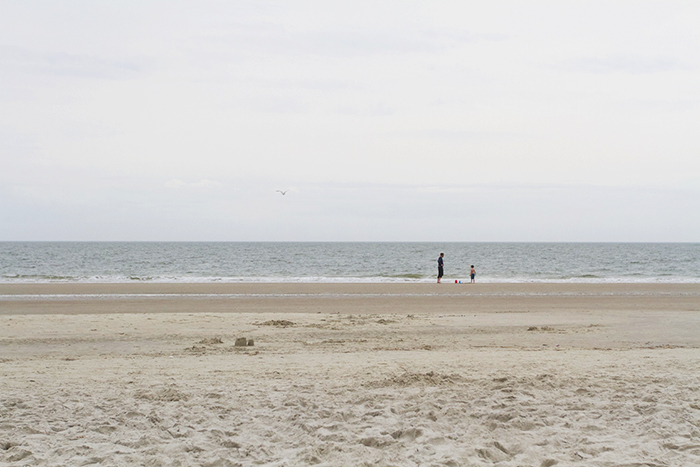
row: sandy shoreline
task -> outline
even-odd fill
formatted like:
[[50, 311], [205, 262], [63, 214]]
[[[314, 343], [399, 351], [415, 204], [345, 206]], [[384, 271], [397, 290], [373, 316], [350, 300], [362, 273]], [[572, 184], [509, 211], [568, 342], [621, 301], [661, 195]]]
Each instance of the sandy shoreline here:
[[48, 314], [201, 312], [292, 313], [322, 312], [339, 313], [446, 313], [473, 312], [524, 312], [548, 310], [595, 311], [649, 310], [699, 311], [700, 307], [700, 284], [478, 284], [474, 285], [434, 284], [166, 284], [139, 283], [135, 284], [0, 284], [0, 314]]
[[[700, 284], [486, 284], [468, 285], [398, 284], [2, 284], [0, 290], [0, 465], [198, 465], [215, 466], [388, 465], [610, 466], [627, 465], [682, 466], [698, 464], [700, 456]], [[235, 338], [254, 339], [254, 346], [235, 347]]]

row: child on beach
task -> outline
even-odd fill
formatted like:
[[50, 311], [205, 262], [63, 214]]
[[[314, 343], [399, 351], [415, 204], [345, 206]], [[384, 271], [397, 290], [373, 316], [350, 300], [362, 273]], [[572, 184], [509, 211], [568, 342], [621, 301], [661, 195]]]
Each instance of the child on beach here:
[[471, 277], [471, 282], [469, 283], [475, 283], [475, 276], [476, 272], [474, 266], [475, 265], [471, 265], [471, 269], [470, 273]]
[[438, 261], [438, 270], [437, 283], [441, 283], [441, 278], [443, 277], [444, 273], [444, 263], [443, 259], [445, 254], [441, 252], [439, 257], [438, 258], [437, 263]]

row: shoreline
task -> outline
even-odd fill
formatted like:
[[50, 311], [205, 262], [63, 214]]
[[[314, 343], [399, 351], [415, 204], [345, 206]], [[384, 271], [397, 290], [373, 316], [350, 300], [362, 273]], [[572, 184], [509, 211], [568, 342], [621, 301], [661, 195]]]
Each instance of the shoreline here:
[[502, 291], [506, 293], [523, 292], [559, 292], [576, 293], [588, 291], [595, 293], [622, 293], [647, 289], [656, 291], [700, 293], [700, 283], [671, 282], [619, 283], [520, 282], [492, 282], [471, 284], [467, 283], [458, 284], [446, 281], [441, 284], [421, 282], [412, 283], [352, 282], [233, 282], [229, 283], [189, 282], [94, 282], [0, 283], [0, 295], [25, 294], [55, 294], [60, 293], [89, 294], [162, 293], [227, 293], [231, 294], [264, 293], [266, 289], [289, 293], [300, 291], [304, 293], [319, 293], [322, 288], [327, 293], [404, 293], [412, 291], [435, 293], [451, 293], [468, 294], [492, 291]]
[[700, 284], [449, 284], [289, 284], [87, 284], [0, 284], [0, 315], [47, 314], [174, 313], [339, 313], [343, 314], [364, 313], [382, 314], [389, 313], [413, 314], [418, 313], [461, 313], [466, 311], [477, 313], [530, 312], [539, 310], [592, 312], [605, 311], [700, 311]]

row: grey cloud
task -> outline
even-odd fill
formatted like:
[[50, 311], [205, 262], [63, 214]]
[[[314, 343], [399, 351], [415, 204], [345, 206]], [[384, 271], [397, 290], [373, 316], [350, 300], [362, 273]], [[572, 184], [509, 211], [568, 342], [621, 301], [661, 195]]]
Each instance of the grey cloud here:
[[349, 90], [357, 90], [362, 88], [356, 84], [352, 84], [348, 81], [336, 80], [297, 80], [295, 81], [284, 81], [280, 83], [279, 87], [283, 87], [296, 88], [315, 91], [326, 91]]
[[358, 90], [363, 88], [360, 85], [352, 83], [348, 80], [338, 79], [289, 79], [285, 78], [273, 79], [262, 77], [250, 78], [238, 79], [239, 82], [251, 87], [285, 89], [295, 89], [324, 92], [327, 91], [350, 90]]
[[196, 182], [191, 182], [183, 181], [179, 179], [172, 179], [164, 183], [164, 186], [168, 188], [179, 189], [208, 189], [214, 187], [219, 187], [223, 185], [219, 182], [207, 179], [202, 179]]
[[433, 129], [427, 129], [425, 130], [411, 131], [410, 136], [419, 138], [445, 140], [468, 141], [517, 141], [527, 139], [525, 135], [507, 132], [491, 132], [485, 131], [463, 130]]
[[28, 155], [36, 148], [36, 141], [34, 137], [13, 131], [8, 127], [0, 124], [0, 158], [6, 157], [11, 158], [16, 158], [20, 156], [26, 157]]
[[[30, 240], [110, 239], [137, 240], [299, 240], [373, 240], [416, 241], [433, 239], [437, 235], [447, 240], [498, 241], [694, 241], [700, 226], [696, 217], [688, 216], [686, 206], [697, 198], [698, 189], [656, 189], [649, 187], [608, 187], [589, 185], [466, 184], [462, 185], [440, 185], [432, 175], [429, 184], [421, 186], [347, 183], [301, 183], [284, 198], [274, 191], [290, 184], [266, 179], [223, 180], [213, 187], [209, 180], [169, 181], [170, 185], [191, 184], [216, 190], [173, 190], [163, 186], [163, 180], [129, 178], [124, 180], [96, 179], [89, 189], [65, 182], [57, 192], [57, 186], [30, 186], [21, 191], [0, 183], [0, 238]], [[146, 224], [149, 230], [133, 229]]]
[[696, 108], [700, 103], [700, 99], [668, 99], [664, 100], [656, 99], [648, 99], [644, 100], [629, 100], [622, 103], [630, 109], [639, 110], [657, 111], [680, 112], [684, 112]]
[[104, 59], [90, 56], [61, 53], [40, 52], [16, 47], [0, 46], [0, 70], [16, 73], [20, 72], [44, 75], [65, 76], [98, 79], [128, 79], [142, 72], [142, 65], [133, 61], [127, 62]]
[[249, 109], [269, 113], [282, 113], [286, 114], [293, 113], [302, 113], [308, 111], [308, 106], [303, 100], [278, 96], [262, 96], [255, 98], [250, 98], [239, 101], [242, 105], [244, 105]]
[[387, 116], [394, 115], [398, 109], [381, 103], [377, 103], [372, 105], [367, 105], [359, 107], [357, 106], [347, 106], [339, 107], [336, 111], [337, 113], [346, 115], [367, 116], [371, 117], [382, 116]]
[[507, 39], [505, 35], [493, 34], [473, 34], [465, 32], [412, 31], [408, 33], [399, 32], [395, 33], [371, 30], [306, 31], [300, 32], [290, 31], [281, 26], [268, 24], [231, 24], [227, 28], [212, 32], [204, 36], [205, 40], [237, 45], [248, 53], [258, 51], [267, 53], [290, 54], [303, 54], [347, 57], [394, 53], [401, 54], [408, 53], [431, 52], [446, 49], [460, 43], [482, 41], [499, 41]]
[[488, 42], [498, 42], [510, 40], [511, 36], [499, 33], [482, 33], [476, 34], [465, 31], [458, 32], [442, 32], [436, 35], [439, 37], [441, 36], [458, 42], [477, 42], [481, 41]]
[[660, 56], [656, 57], [644, 57], [624, 55], [615, 55], [607, 57], [583, 57], [570, 60], [561, 64], [557, 68], [567, 71], [601, 74], [617, 73], [642, 74], [665, 72], [679, 70], [689, 70], [690, 67], [671, 57]]

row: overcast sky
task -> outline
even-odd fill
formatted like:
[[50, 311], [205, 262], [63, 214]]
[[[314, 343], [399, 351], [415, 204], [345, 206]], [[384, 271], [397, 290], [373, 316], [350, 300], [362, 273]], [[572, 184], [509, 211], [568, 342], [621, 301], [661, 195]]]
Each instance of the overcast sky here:
[[0, 1], [0, 240], [468, 241], [700, 241], [700, 1], [506, 2], [306, 1]]

